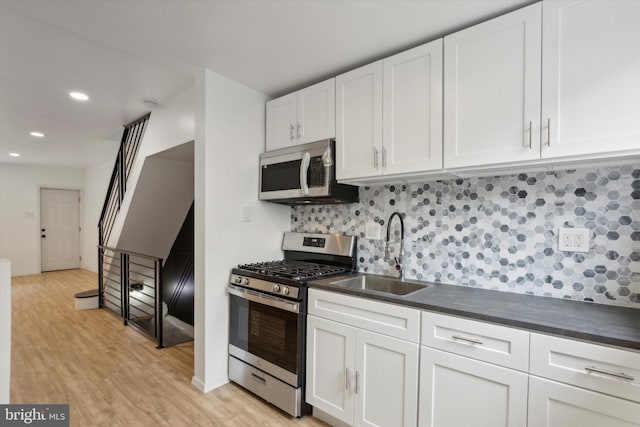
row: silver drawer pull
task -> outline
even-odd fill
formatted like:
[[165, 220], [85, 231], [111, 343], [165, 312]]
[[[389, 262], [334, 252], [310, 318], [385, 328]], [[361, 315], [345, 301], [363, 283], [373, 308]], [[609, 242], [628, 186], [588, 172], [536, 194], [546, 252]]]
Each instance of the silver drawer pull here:
[[266, 384], [266, 379], [259, 376], [254, 373], [251, 373], [251, 377], [255, 380], [263, 384]]
[[635, 378], [631, 376], [624, 373], [620, 373], [612, 372], [600, 369], [594, 366], [588, 366], [584, 368], [584, 369], [589, 372], [593, 372], [602, 374], [622, 379], [630, 381], [634, 381], [636, 379]]
[[474, 344], [483, 345], [483, 342], [477, 339], [464, 337], [465, 336], [456, 335], [452, 335], [451, 338], [455, 340], [458, 340], [468, 342]]

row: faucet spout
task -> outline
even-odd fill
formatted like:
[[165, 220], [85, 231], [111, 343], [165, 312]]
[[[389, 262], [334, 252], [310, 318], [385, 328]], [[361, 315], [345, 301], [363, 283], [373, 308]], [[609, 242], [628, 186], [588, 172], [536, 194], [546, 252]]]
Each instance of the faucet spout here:
[[404, 224], [403, 219], [400, 213], [396, 211], [392, 213], [388, 220], [387, 225], [385, 247], [385, 259], [389, 259], [390, 227], [393, 220], [396, 216], [399, 220], [401, 229], [400, 242], [400, 248], [398, 254], [399, 255], [393, 258], [397, 268], [399, 267], [399, 271], [400, 279], [404, 279], [403, 259], [404, 261]]

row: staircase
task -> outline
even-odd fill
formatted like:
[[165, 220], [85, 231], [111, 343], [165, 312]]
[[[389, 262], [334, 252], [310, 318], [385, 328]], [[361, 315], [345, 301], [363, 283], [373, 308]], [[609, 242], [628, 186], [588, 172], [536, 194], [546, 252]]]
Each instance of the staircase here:
[[[186, 149], [169, 149], [163, 158], [162, 153], [142, 158], [138, 156], [151, 115], [147, 114], [125, 126], [99, 222], [98, 268], [99, 276], [99, 305], [122, 319], [125, 325], [133, 326], [155, 340], [159, 348], [193, 339], [193, 195], [181, 190], [180, 184], [193, 180], [193, 173], [179, 163], [170, 164]], [[183, 219], [180, 209], [169, 209], [161, 203], [170, 203], [169, 207], [182, 206], [188, 200], [192, 207], [173, 245], [167, 244], [167, 239], [173, 239], [172, 231]], [[134, 167], [139, 169], [132, 184], [131, 178]]]

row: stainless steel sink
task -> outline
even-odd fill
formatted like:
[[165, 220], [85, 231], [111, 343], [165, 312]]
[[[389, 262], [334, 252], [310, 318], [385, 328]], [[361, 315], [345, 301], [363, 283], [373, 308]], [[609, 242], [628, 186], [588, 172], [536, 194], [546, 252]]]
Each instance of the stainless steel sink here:
[[393, 277], [379, 276], [361, 276], [352, 278], [340, 280], [333, 282], [334, 285], [346, 287], [353, 289], [359, 289], [390, 294], [402, 296], [427, 288], [430, 285], [402, 281]]

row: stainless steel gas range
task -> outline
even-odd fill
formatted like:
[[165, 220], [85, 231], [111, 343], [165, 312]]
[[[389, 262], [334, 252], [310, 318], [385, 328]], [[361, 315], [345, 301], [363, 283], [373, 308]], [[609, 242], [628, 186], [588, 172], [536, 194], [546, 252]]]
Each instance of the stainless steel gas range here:
[[227, 290], [230, 296], [229, 363], [229, 378], [254, 393], [295, 417], [300, 417], [311, 410], [304, 400], [307, 296], [307, 281], [317, 278], [349, 272], [356, 269], [356, 238], [352, 236], [288, 232], [284, 235], [282, 247], [284, 254], [284, 260], [241, 265], [232, 270]]

